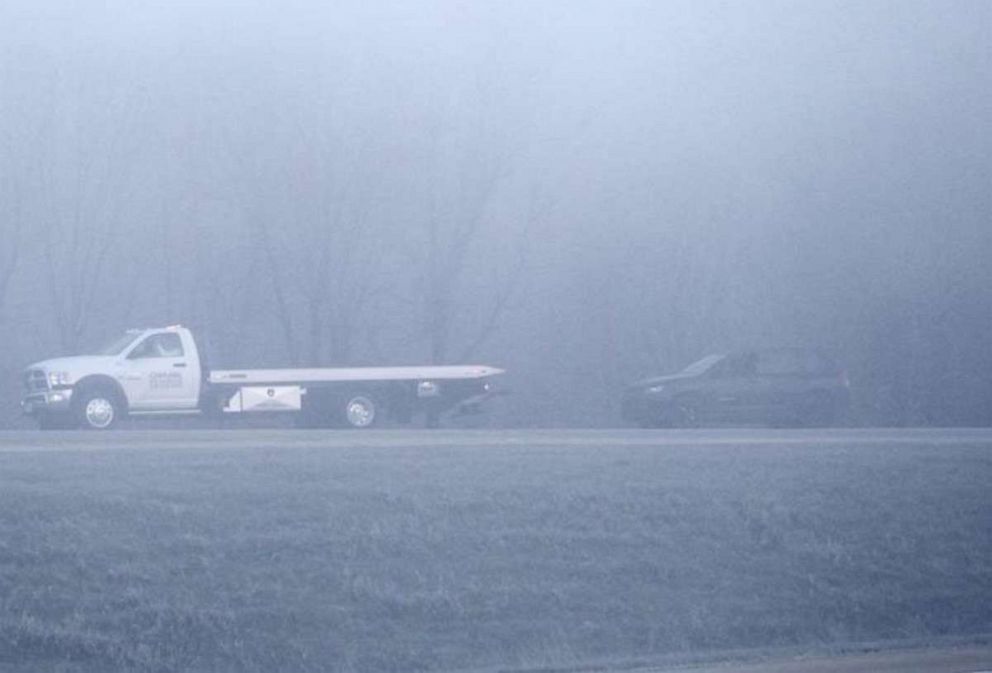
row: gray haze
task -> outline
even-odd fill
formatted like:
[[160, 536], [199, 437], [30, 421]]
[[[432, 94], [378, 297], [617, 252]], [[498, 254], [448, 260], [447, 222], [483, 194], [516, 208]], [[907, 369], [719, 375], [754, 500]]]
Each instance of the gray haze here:
[[0, 425], [16, 422], [20, 369], [34, 360], [77, 351], [125, 327], [183, 322], [208, 335], [214, 365], [478, 362], [506, 367], [512, 395], [495, 401], [488, 423], [504, 425], [615, 425], [617, 394], [629, 380], [674, 370], [707, 353], [745, 346], [798, 345], [828, 349], [846, 362], [855, 392], [855, 421], [867, 424], [992, 424], [992, 168], [992, 2], [564, 2], [173, 2], [3, 0], [0, 17]]

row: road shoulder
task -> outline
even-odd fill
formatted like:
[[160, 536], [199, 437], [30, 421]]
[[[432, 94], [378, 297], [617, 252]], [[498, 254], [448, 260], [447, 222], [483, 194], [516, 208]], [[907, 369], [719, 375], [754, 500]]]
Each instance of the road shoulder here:
[[654, 668], [638, 669], [638, 673], [864, 673], [992, 673], [992, 646], [962, 646], [953, 648], [935, 649], [914, 649], [835, 656], [795, 657], [757, 662], [711, 664], [670, 668]]

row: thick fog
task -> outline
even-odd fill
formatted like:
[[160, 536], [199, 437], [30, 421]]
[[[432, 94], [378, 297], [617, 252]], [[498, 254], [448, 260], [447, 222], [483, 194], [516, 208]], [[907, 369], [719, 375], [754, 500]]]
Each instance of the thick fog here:
[[673, 371], [706, 354], [743, 347], [802, 346], [834, 352], [850, 372], [856, 424], [989, 424], [992, 420], [992, 132], [992, 2], [941, 2], [513, 2], [172, 2], [3, 0], [0, 17], [0, 424], [18, 424], [19, 372], [32, 361], [83, 350], [127, 327], [187, 323], [207, 340], [214, 365], [482, 363], [505, 367], [507, 396], [494, 400], [483, 423], [495, 425], [616, 425], [619, 393], [628, 381]]

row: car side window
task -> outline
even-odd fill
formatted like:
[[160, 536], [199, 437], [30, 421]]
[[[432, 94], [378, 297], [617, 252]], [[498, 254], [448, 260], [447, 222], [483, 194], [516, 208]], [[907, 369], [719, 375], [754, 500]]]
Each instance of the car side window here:
[[714, 372], [714, 376], [718, 378], [740, 378], [753, 376], [755, 373], [755, 355], [752, 353], [739, 353], [727, 357], [716, 366]]
[[129, 355], [127, 359], [170, 358], [182, 357], [184, 352], [179, 335], [174, 333], [162, 333], [150, 336], [140, 343]]
[[757, 370], [759, 375], [766, 376], [783, 376], [798, 375], [804, 373], [807, 367], [806, 359], [801, 354], [789, 351], [775, 351], [762, 354], [758, 361]]

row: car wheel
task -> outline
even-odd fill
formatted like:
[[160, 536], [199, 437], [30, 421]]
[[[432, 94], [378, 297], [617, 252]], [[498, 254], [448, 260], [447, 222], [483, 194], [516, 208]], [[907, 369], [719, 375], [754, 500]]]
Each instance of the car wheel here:
[[699, 422], [698, 413], [694, 405], [680, 405], [677, 409], [677, 413], [674, 427], [681, 428], [695, 428], [699, 427]]
[[660, 411], [655, 422], [651, 426], [666, 428], [692, 428], [699, 427], [699, 421], [698, 406], [695, 400], [691, 398], [675, 399], [666, 404]]

